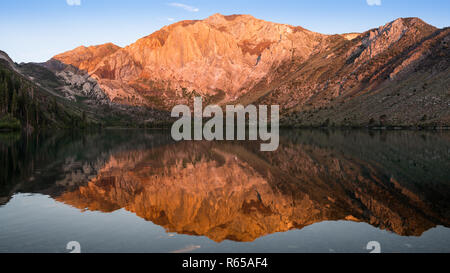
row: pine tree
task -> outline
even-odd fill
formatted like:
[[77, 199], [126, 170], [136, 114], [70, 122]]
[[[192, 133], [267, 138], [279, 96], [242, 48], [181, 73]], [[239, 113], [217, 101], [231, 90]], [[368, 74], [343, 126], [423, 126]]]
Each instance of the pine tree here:
[[56, 103], [56, 99], [57, 98], [53, 97], [53, 111], [56, 117], [56, 115], [57, 115], [59, 111], [57, 101]]
[[39, 108], [38, 101], [35, 101], [34, 104], [34, 108], [35, 118], [36, 126], [39, 126]]
[[11, 114], [14, 116], [16, 112], [17, 108], [18, 101], [16, 89], [15, 91], [14, 89], [11, 102]]
[[8, 113], [9, 109], [9, 92], [8, 85], [5, 77], [4, 84], [5, 89], [4, 96], [5, 110], [4, 108], [5, 113]]
[[25, 116], [26, 124], [26, 128], [29, 128], [29, 104], [25, 103], [24, 102], [24, 107], [22, 108], [25, 108]]
[[4, 92], [5, 94], [5, 90], [3, 81], [1, 81], [0, 84], [0, 114], [3, 114], [4, 113], [5, 105], [5, 100], [4, 102], [5, 97]]

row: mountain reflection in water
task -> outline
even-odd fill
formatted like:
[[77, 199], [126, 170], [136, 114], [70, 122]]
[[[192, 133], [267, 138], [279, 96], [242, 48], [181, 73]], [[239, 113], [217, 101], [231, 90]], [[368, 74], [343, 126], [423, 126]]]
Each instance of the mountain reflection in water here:
[[168, 133], [137, 131], [110, 131], [81, 135], [73, 133], [47, 137], [42, 135], [18, 139], [2, 139], [0, 203], [6, 204], [15, 193], [21, 192], [45, 194], [60, 202], [79, 209], [109, 213], [123, 209], [165, 228], [166, 232], [205, 236], [217, 242], [227, 241], [250, 242], [269, 234], [303, 228], [318, 222], [342, 220], [367, 223], [375, 227], [393, 232], [402, 236], [419, 236], [436, 225], [450, 227], [450, 134], [423, 132], [311, 131], [282, 131], [280, 148], [274, 153], [259, 152], [259, 142], [173, 142]]

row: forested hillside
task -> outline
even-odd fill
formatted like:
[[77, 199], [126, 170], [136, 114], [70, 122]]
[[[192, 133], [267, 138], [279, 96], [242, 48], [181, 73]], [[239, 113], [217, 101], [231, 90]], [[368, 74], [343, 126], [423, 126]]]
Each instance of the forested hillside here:
[[74, 109], [70, 109], [56, 97], [46, 93], [46, 91], [24, 77], [15, 71], [8, 62], [0, 59], [0, 130], [18, 130], [22, 128], [31, 131], [40, 128], [48, 128], [52, 127], [61, 128], [83, 128], [94, 125], [87, 117], [85, 112]]

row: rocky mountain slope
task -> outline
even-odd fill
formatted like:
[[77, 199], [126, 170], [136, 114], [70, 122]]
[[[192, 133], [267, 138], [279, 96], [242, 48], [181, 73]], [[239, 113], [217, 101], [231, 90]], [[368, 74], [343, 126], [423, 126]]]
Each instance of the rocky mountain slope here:
[[309, 59], [306, 63], [302, 62], [292, 70], [292, 65], [288, 64], [276, 72], [283, 80], [264, 86], [269, 92], [263, 97], [257, 101], [265, 104], [278, 103], [284, 108], [286, 115], [285, 121], [295, 126], [299, 124], [317, 126], [323, 125], [374, 126], [396, 125], [400, 126], [415, 125], [448, 125], [450, 121], [450, 52], [448, 45], [450, 38], [450, 29], [438, 30], [415, 18], [397, 20], [377, 29], [366, 32], [350, 41], [337, 37], [330, 37], [333, 41], [331, 47]]
[[227, 16], [216, 14], [204, 20], [182, 21], [168, 26], [123, 48], [110, 44], [88, 47], [80, 47], [56, 56], [40, 66], [53, 72], [65, 84], [58, 91], [71, 100], [78, 101], [80, 96], [87, 99], [91, 104], [109, 104], [148, 107], [167, 111], [177, 104], [192, 104], [192, 97], [200, 95], [209, 103], [225, 104], [232, 103], [248, 104], [253, 103], [278, 104], [282, 106], [283, 126], [441, 126], [450, 124], [450, 92], [449, 51], [450, 28], [438, 29], [417, 18], [401, 18], [368, 32], [337, 35], [323, 35], [298, 27], [259, 20], [249, 15], [237, 15]]
[[[42, 85], [34, 81], [34, 78], [24, 74], [20, 66], [14, 63], [5, 52], [0, 51], [0, 131], [6, 130], [7, 131], [24, 129], [29, 132], [39, 128], [84, 128], [89, 126], [95, 126], [96, 121], [88, 117], [83, 108], [72, 104], [59, 94], [42, 86]], [[55, 78], [53, 74], [48, 71], [49, 75]]]
[[[85, 71], [71, 65], [67, 65], [55, 60], [48, 61], [44, 64], [30, 63], [17, 64], [4, 52], [0, 51], [0, 129], [3, 129], [4, 119], [10, 120], [9, 116], [18, 117], [22, 122], [22, 126], [31, 128], [50, 127], [78, 128], [89, 126], [141, 127], [146, 126], [163, 126], [168, 122], [169, 114], [164, 111], [160, 111], [146, 107], [118, 104], [111, 101], [97, 82]], [[102, 54], [100, 50], [95, 52], [91, 57], [96, 54]], [[17, 100], [13, 103], [14, 92]], [[13, 114], [11, 108], [17, 109]], [[89, 50], [84, 51], [80, 48], [80, 52], [88, 52]], [[79, 66], [83, 66], [82, 61]], [[37, 116], [36, 112], [41, 112]]]

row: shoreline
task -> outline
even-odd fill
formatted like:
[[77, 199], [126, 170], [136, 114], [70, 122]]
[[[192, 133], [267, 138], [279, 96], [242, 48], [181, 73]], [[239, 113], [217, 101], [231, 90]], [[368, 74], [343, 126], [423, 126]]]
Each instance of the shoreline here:
[[[425, 131], [429, 132], [434, 131], [450, 131], [450, 126], [421, 127], [417, 127], [413, 126], [409, 127], [392, 126], [380, 127], [356, 127], [352, 126], [334, 127], [316, 127], [306, 126], [298, 127], [280, 126], [279, 130], [321, 130], [327, 131], [328, 130], [341, 130], [362, 131], [360, 130], [369, 131], [418, 131], [416, 132]], [[55, 130], [68, 132], [70, 131], [83, 132], [104, 131], [102, 130], [109, 131], [120, 130], [127, 131], [125, 130], [134, 131], [170, 131], [172, 128], [147, 128], [125, 127], [106, 127], [104, 128], [87, 129], [71, 128], [49, 128], [37, 129], [32, 133], [39, 132], [50, 132]], [[23, 128], [19, 130], [4, 129], [0, 129], [0, 134], [17, 133], [27, 132]]]

